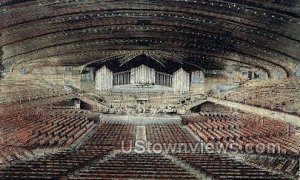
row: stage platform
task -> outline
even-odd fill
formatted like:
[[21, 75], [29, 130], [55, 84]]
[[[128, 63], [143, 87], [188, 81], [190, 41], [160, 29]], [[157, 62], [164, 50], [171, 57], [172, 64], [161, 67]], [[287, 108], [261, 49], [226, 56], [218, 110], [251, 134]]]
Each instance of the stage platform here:
[[101, 114], [100, 117], [100, 123], [109, 122], [128, 123], [138, 125], [157, 124], [181, 124], [181, 117], [177, 115], [163, 115], [159, 116], [159, 115], [146, 114], [126, 115], [115, 115]]
[[169, 92], [173, 92], [172, 88], [164, 86], [156, 85], [140, 85], [136, 84], [134, 85], [130, 84], [132, 85], [127, 85], [113, 86], [111, 90], [111, 92], [116, 93], [148, 93]]

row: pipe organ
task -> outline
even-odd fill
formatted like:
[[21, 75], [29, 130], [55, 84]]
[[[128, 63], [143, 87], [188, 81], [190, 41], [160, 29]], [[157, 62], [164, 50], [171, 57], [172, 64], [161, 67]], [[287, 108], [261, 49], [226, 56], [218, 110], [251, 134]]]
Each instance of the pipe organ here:
[[131, 80], [131, 73], [130, 71], [126, 71], [124, 72], [114, 73], [113, 76], [113, 85], [123, 85], [130, 84]]
[[174, 92], [184, 93], [189, 92], [190, 86], [190, 74], [187, 72], [182, 68], [180, 68], [180, 69], [176, 71], [173, 75], [173, 88]]
[[195, 71], [191, 72], [191, 83], [194, 84], [203, 84], [204, 82], [204, 73], [202, 71], [198, 70], [199, 71]]
[[155, 70], [148, 67], [144, 65], [141, 65], [141, 66], [134, 68], [131, 69], [131, 84], [154, 84], [155, 82]]
[[[161, 72], [155, 71], [155, 69], [150, 68], [142, 64], [141, 66], [133, 68], [128, 71], [114, 73], [109, 69], [105, 66], [96, 71], [95, 86], [96, 90], [102, 91], [106, 91], [111, 90], [113, 86], [117, 86], [130, 85], [127, 87], [138, 85], [147, 85], [148, 88], [152, 86], [158, 87], [162, 86], [170, 88], [169, 91], [174, 91], [174, 93], [184, 93], [189, 92], [190, 88], [190, 73], [185, 71], [183, 68], [178, 69], [177, 71], [172, 74], [169, 74]], [[193, 73], [193, 78], [195, 75]]]
[[155, 84], [169, 87], [172, 87], [172, 75], [171, 75], [164, 73], [159, 72], [155, 72]]
[[111, 89], [113, 85], [113, 72], [105, 66], [103, 66], [103, 67], [96, 71], [95, 85], [95, 89], [101, 91], [107, 91]]

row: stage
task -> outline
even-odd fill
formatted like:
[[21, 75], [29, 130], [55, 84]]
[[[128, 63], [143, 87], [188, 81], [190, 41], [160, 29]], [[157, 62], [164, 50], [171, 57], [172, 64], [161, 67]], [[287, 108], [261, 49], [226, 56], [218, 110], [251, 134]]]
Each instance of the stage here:
[[126, 85], [114, 86], [112, 87], [111, 92], [116, 93], [149, 93], [166, 92], [172, 92], [173, 90], [172, 88], [164, 86], [157, 85], [141, 84], [128, 84], [130, 85]]

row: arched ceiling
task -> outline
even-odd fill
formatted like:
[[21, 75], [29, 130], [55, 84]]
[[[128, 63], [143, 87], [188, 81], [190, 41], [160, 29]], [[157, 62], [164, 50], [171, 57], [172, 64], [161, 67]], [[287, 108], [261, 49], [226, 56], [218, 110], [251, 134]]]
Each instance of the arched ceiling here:
[[300, 0], [184, 0], [144, 1], [78, 0], [29, 0], [25, 2], [21, 0], [2, 0], [0, 4], [0, 27], [3, 64], [15, 66], [19, 64], [40, 65], [85, 65], [97, 61], [105, 61], [116, 58], [124, 58], [139, 54], [149, 53], [158, 58], [172, 60], [182, 63], [194, 64], [200, 66], [211, 63], [224, 64], [228, 62], [249, 65], [271, 71], [275, 68], [281, 68], [290, 75], [299, 62], [300, 56]]

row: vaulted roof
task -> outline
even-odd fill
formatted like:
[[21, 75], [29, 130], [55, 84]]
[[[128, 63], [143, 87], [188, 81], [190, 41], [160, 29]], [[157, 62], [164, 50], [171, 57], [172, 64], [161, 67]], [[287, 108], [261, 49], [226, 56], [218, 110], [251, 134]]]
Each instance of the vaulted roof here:
[[2, 0], [0, 6], [0, 21], [1, 43], [3, 52], [2, 59], [4, 64], [14, 66], [19, 64], [34, 65], [84, 65], [99, 61], [105, 61], [118, 58], [124, 58], [146, 53], [158, 58], [160, 61], [164, 59], [171, 60], [181, 63], [188, 63], [200, 66], [207, 64], [222, 64], [233, 63], [247, 65], [264, 69], [268, 71], [277, 68], [285, 71], [290, 75], [299, 62], [300, 56], [299, 46], [300, 42], [300, 0], [294, 0], [163, 0], [136, 1], [88, 0], [29, 0], [25, 2], [18, 0]]

